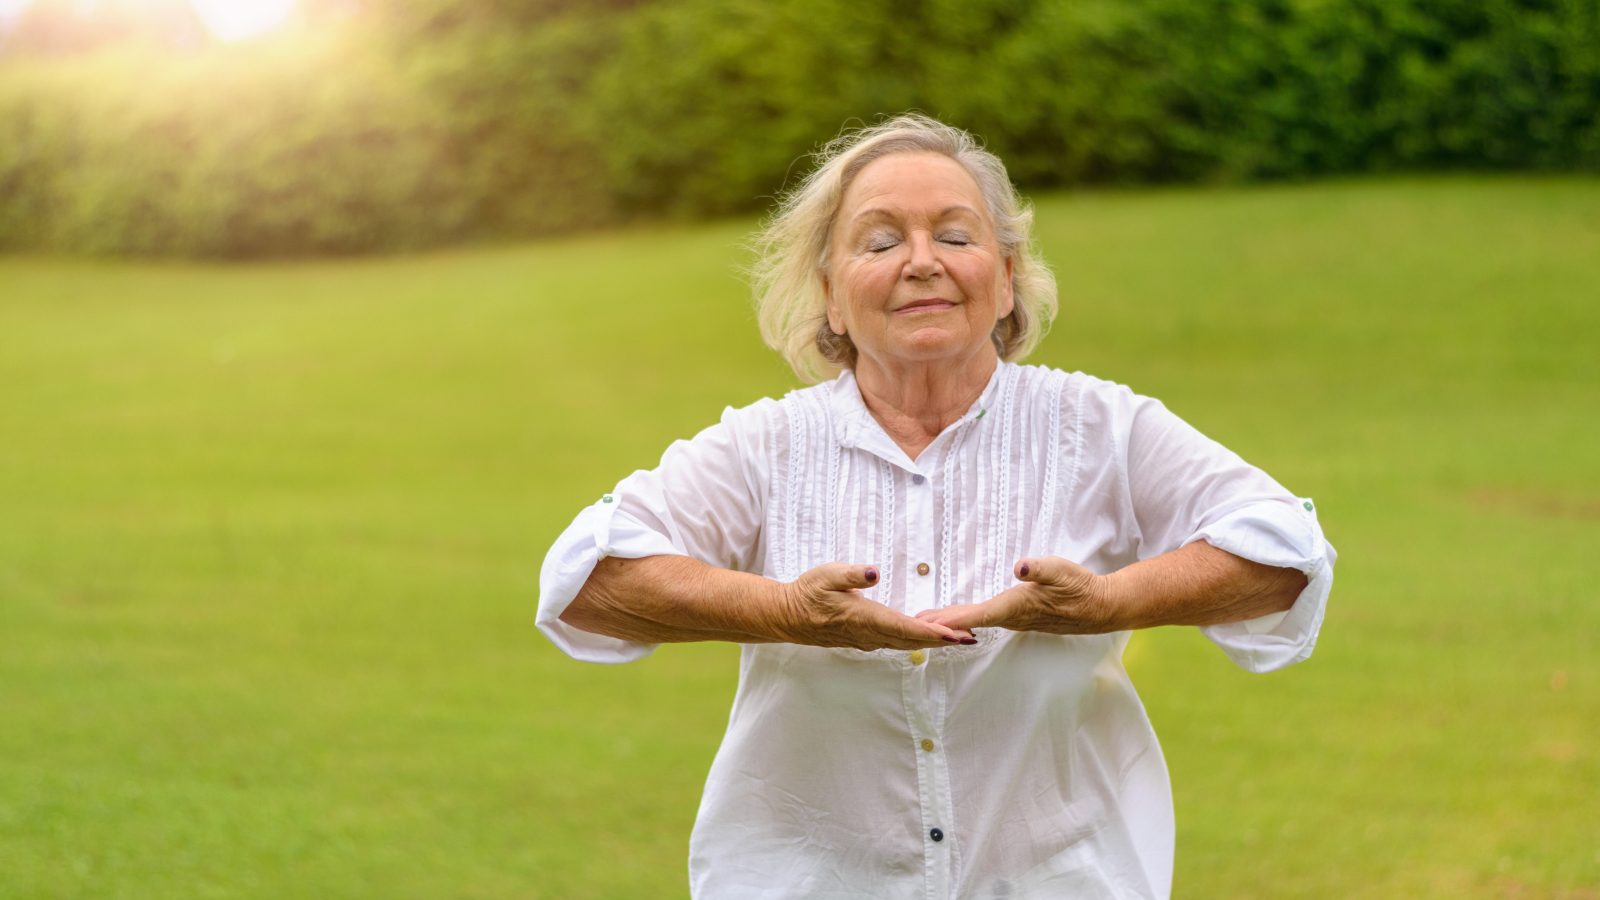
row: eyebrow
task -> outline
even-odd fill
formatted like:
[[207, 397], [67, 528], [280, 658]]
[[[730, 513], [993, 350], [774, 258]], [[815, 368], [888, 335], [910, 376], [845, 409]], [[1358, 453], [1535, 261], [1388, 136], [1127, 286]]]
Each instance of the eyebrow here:
[[[892, 211], [879, 207], [872, 207], [857, 214], [852, 218], [853, 222], [876, 216], [885, 216], [892, 215]], [[975, 216], [979, 215], [976, 210], [964, 205], [954, 205], [941, 209], [937, 214], [936, 218], [942, 218], [956, 212], [964, 212]]]

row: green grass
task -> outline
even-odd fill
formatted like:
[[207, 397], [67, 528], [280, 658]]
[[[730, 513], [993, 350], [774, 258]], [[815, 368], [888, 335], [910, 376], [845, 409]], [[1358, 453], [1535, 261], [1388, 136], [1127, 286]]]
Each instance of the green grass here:
[[[532, 626], [543, 549], [582, 504], [733, 406], [786, 390], [791, 378], [760, 345], [733, 268], [748, 222], [396, 259], [232, 267], [0, 258], [0, 898], [628, 898], [684, 896], [687, 833], [735, 684], [735, 650], [723, 645], [668, 647], [640, 665], [595, 668], [561, 658]], [[1169, 406], [1300, 493], [1314, 496], [1342, 561], [1322, 640], [1311, 662], [1267, 678], [1240, 673], [1192, 630], [1137, 635], [1128, 660], [1167, 750], [1179, 811], [1176, 898], [1596, 898], [1600, 885], [1600, 183], [1592, 180], [1423, 180], [1259, 189], [1052, 196], [1039, 202], [1039, 236], [1063, 283], [1063, 316], [1035, 360], [1125, 382]]]

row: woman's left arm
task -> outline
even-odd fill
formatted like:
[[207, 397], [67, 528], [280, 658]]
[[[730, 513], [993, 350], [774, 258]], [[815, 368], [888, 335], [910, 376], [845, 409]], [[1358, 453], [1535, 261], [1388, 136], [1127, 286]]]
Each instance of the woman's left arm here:
[[1309, 582], [1305, 574], [1295, 569], [1270, 566], [1244, 559], [1199, 540], [1176, 550], [1134, 564], [1102, 577], [1075, 563], [1058, 557], [1023, 559], [1015, 565], [1014, 573], [1021, 583], [985, 602], [925, 611], [918, 617], [952, 628], [1002, 627], [1014, 630], [1067, 634], [1095, 634], [1166, 625], [1214, 625], [1245, 621], [1289, 609]]
[[1013, 569], [1020, 583], [984, 603], [936, 611], [932, 620], [951, 628], [993, 626], [1067, 634], [1103, 633], [1164, 625], [1197, 625], [1237, 663], [1250, 671], [1272, 671], [1310, 656], [1332, 581], [1333, 549], [1324, 541], [1311, 501], [1291, 494], [1263, 472], [1191, 427], [1156, 401], [1117, 387], [1104, 387], [1085, 399], [1084, 427], [1100, 434], [1110, 451], [1098, 469], [1093, 494], [1102, 506], [1076, 510], [1079, 516], [1108, 516], [1117, 521], [1126, 546], [1134, 547], [1140, 559], [1103, 576], [1067, 559], [1036, 557], [1018, 560]]

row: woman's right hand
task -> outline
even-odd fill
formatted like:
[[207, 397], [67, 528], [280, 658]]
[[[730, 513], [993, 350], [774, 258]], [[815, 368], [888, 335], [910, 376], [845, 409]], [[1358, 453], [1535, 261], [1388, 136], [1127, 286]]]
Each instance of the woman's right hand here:
[[811, 569], [789, 584], [756, 575], [714, 567], [686, 556], [660, 555], [635, 559], [612, 557], [600, 559], [581, 590], [560, 616], [562, 622], [584, 631], [633, 642], [652, 643], [722, 640], [743, 643], [781, 642], [865, 650], [926, 648], [975, 641], [970, 630], [908, 617], [864, 597], [859, 590], [878, 583], [877, 568], [833, 563]]
[[791, 583], [781, 585], [780, 601], [772, 622], [774, 640], [823, 647], [841, 647], [861, 650], [926, 648], [976, 642], [971, 632], [907, 616], [863, 596], [859, 590], [876, 585], [880, 576], [875, 566], [828, 563], [808, 570]]

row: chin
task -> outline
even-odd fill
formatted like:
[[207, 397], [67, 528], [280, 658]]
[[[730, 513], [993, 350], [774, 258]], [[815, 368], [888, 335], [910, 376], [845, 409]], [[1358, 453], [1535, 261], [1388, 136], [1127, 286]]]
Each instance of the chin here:
[[958, 335], [939, 329], [924, 328], [895, 343], [895, 355], [907, 359], [921, 361], [964, 355], [970, 343], [964, 334]]

